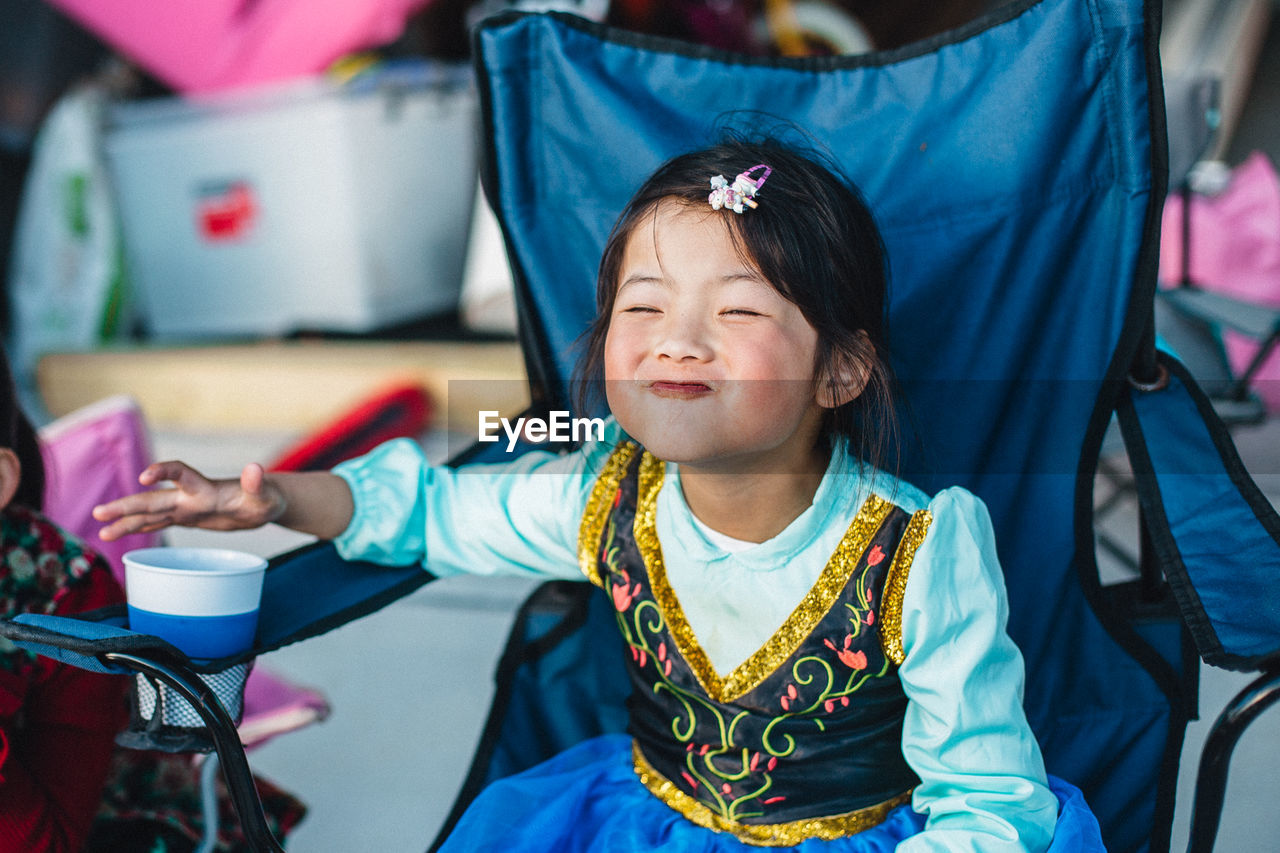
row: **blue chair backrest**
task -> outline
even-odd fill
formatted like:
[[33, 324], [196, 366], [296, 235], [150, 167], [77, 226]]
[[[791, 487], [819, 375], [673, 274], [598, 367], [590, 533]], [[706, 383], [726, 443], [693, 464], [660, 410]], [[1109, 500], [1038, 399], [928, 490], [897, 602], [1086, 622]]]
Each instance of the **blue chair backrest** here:
[[1051, 771], [1083, 787], [1113, 849], [1138, 849], [1148, 841], [1158, 810], [1171, 810], [1172, 781], [1157, 783], [1166, 749], [1180, 747], [1184, 712], [1170, 707], [1179, 632], [1167, 636], [1175, 650], [1155, 648], [1102, 607], [1090, 527], [1093, 471], [1103, 430], [1148, 318], [1155, 284], [1157, 214], [1163, 199], [1165, 154], [1154, 34], [1144, 24], [1144, 0], [1022, 0], [931, 42], [867, 56], [806, 59], [751, 59], [613, 30], [563, 15], [491, 18], [477, 33], [488, 142], [485, 184], [512, 253], [530, 368], [543, 395], [564, 404], [579, 337], [593, 318], [595, 271], [609, 228], [631, 194], [659, 162], [713, 141], [728, 112], [753, 111], [795, 122], [826, 148], [866, 195], [883, 231], [891, 266], [890, 346], [916, 436], [905, 446], [904, 475], [929, 492], [956, 483], [977, 492], [992, 510], [1012, 605], [1010, 631], [1027, 656], [1027, 710]]

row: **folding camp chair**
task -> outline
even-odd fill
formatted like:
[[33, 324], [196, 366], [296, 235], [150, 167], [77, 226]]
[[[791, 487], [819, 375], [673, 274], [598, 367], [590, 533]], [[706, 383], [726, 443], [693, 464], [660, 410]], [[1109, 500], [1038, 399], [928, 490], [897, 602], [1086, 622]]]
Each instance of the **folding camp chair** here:
[[[991, 509], [1011, 602], [1009, 629], [1027, 659], [1026, 708], [1051, 772], [1080, 786], [1100, 819], [1109, 850], [1167, 849], [1177, 765], [1187, 720], [1196, 713], [1196, 649], [1209, 663], [1267, 673], [1239, 703], [1206, 765], [1221, 778], [1238, 725], [1275, 699], [1280, 627], [1274, 580], [1280, 568], [1280, 521], [1250, 481], [1206, 399], [1175, 360], [1155, 352], [1152, 316], [1159, 216], [1166, 170], [1157, 44], [1159, 3], [1136, 0], [1018, 0], [957, 31], [897, 50], [846, 58], [756, 60], [606, 28], [566, 16], [502, 16], [483, 23], [475, 39], [488, 149], [484, 180], [514, 264], [521, 329], [536, 405], [567, 409], [573, 344], [592, 317], [595, 265], [610, 225], [635, 187], [662, 159], [712, 140], [726, 110], [780, 116], [805, 128], [858, 183], [879, 217], [892, 265], [893, 358], [916, 431], [904, 449], [903, 474], [927, 491], [958, 483], [979, 494]], [[540, 588], [522, 610], [499, 672], [498, 696], [462, 800], [490, 779], [531, 765], [585, 737], [622, 728], [627, 687], [606, 601], [582, 584], [558, 582]], [[415, 567], [377, 569], [344, 564], [323, 544], [272, 562], [257, 654], [321, 632], [413, 590], [430, 577]], [[1118, 410], [1142, 497], [1148, 542], [1142, 581], [1103, 588], [1095, 563], [1091, 497], [1099, 447], [1112, 412]], [[4, 626], [4, 634], [88, 665], [143, 666], [180, 685], [189, 669], [150, 642], [110, 625], [33, 620]], [[1216, 830], [1218, 782], [1205, 781], [1193, 849], [1208, 850]], [[245, 768], [234, 754], [223, 759], [232, 778]], [[304, 576], [312, 601], [292, 596]]]
[[[918, 432], [903, 464], [908, 478], [928, 491], [956, 482], [978, 493], [991, 508], [1011, 599], [1010, 630], [1027, 657], [1027, 710], [1051, 771], [1080, 785], [1099, 817], [1110, 849], [1167, 848], [1178, 757], [1186, 720], [1196, 712], [1196, 667], [1185, 658], [1179, 606], [1202, 656], [1215, 664], [1256, 669], [1280, 646], [1280, 610], [1273, 580], [1280, 568], [1280, 521], [1242, 470], [1218, 419], [1178, 363], [1154, 353], [1152, 319], [1159, 218], [1166, 172], [1155, 3], [1048, 0], [1012, 3], [956, 32], [893, 52], [833, 59], [750, 60], [619, 33], [563, 17], [492, 19], [477, 36], [490, 158], [484, 177], [516, 263], [520, 309], [533, 374], [547, 399], [566, 400], [574, 341], [594, 310], [586, 292], [611, 219], [641, 179], [666, 157], [708, 141], [729, 109], [794, 120], [829, 151], [865, 192], [881, 223], [892, 268], [891, 347]], [[1112, 411], [1118, 409], [1135, 466], [1151, 543], [1144, 580], [1104, 589], [1098, 580], [1091, 520], [1093, 477], [1102, 436]], [[531, 712], [522, 686], [545, 670], [559, 680], [577, 652], [564, 641], [540, 658], [546, 638], [532, 625], [533, 646], [508, 653], [514, 711], [491, 719], [493, 769], [478, 764], [466, 792], [542, 757], [516, 753]], [[545, 598], [527, 612], [531, 624], [552, 621]], [[1203, 846], [1214, 819], [1202, 807], [1195, 832]], [[605, 712], [598, 721], [578, 721], [584, 735], [608, 728]], [[1223, 555], [1213, 530], [1230, 530], [1231, 553]], [[583, 282], [584, 293], [569, 293], [563, 282]]]

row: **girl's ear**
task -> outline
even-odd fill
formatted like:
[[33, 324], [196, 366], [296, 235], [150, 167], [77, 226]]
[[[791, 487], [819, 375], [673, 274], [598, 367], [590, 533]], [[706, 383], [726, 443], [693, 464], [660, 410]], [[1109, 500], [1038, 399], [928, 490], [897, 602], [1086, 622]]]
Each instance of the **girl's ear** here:
[[15, 451], [7, 447], [0, 447], [0, 509], [6, 508], [17, 492], [21, 475], [21, 464]]
[[[871, 373], [866, 357], [860, 354], [841, 353], [834, 359], [832, 364], [819, 379], [816, 400], [820, 408], [835, 409], [857, 398], [862, 393], [869, 381]], [[859, 350], [868, 351], [872, 346], [865, 331], [859, 330], [857, 334], [859, 339]]]

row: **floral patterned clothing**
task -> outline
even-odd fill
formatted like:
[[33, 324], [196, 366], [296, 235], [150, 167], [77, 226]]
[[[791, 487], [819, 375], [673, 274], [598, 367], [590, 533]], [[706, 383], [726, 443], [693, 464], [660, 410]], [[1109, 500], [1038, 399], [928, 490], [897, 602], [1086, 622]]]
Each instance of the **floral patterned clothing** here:
[[[33, 656], [0, 638], [0, 851], [81, 851], [100, 800], [116, 734], [127, 721], [124, 678], [91, 673]], [[42, 516], [15, 504], [0, 511], [0, 615], [11, 617], [20, 613], [71, 614], [122, 602], [124, 596], [103, 560]]]

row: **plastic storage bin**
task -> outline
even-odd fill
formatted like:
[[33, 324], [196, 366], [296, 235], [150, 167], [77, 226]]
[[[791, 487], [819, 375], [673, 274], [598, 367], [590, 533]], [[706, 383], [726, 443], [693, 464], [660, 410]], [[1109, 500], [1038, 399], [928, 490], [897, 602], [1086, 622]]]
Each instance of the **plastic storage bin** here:
[[364, 332], [456, 309], [476, 182], [477, 102], [470, 76], [461, 68], [415, 64], [366, 73], [342, 86], [322, 78], [266, 91], [194, 101], [175, 98], [118, 104], [110, 110], [104, 145], [115, 186], [130, 273], [149, 332], [159, 340], [272, 335], [304, 330]]

